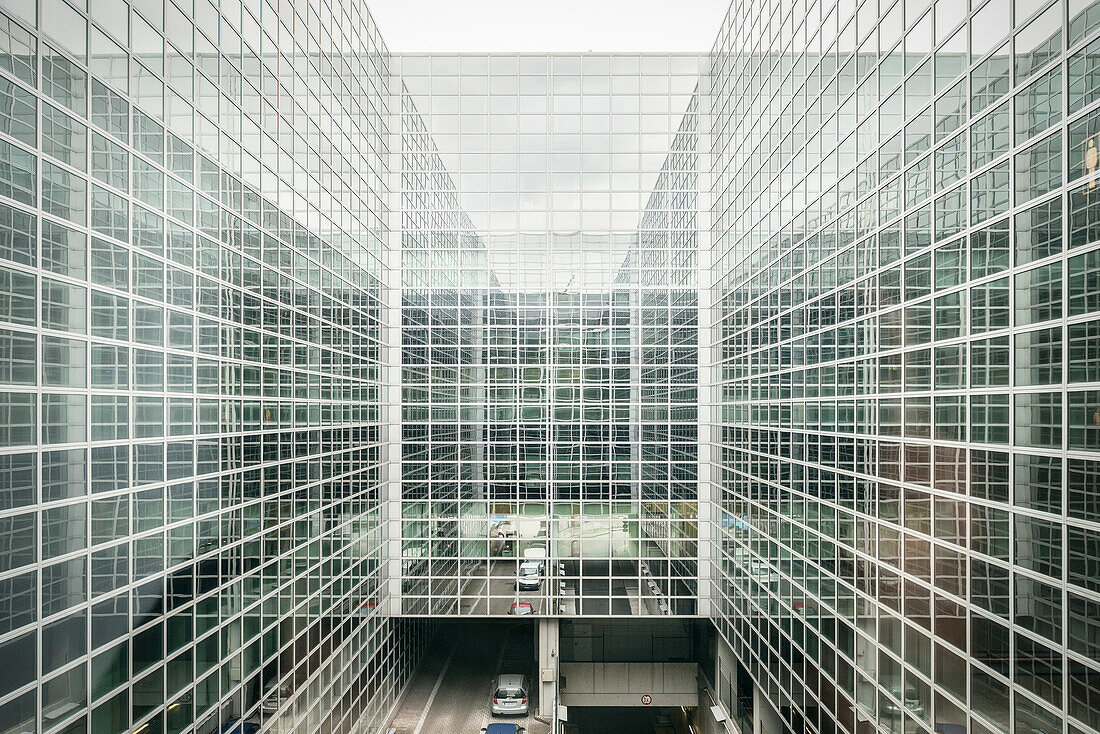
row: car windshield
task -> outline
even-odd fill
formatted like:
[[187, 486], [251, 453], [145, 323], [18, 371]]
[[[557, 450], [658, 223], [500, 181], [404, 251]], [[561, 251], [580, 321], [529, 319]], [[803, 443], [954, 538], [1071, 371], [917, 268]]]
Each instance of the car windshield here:
[[494, 695], [497, 699], [504, 698], [523, 698], [523, 690], [517, 687], [502, 687], [497, 689]]

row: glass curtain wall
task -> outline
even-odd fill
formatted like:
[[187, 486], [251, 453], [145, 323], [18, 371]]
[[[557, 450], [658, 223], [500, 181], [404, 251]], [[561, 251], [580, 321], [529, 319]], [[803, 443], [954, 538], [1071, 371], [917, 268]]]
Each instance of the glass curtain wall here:
[[713, 49], [713, 295], [721, 360], [716, 421], [715, 622], [767, 697], [794, 731], [987, 732], [1093, 732], [1100, 729], [1100, 670], [1097, 626], [1100, 543], [1100, 370], [1100, 307], [1097, 142], [1100, 138], [1100, 6], [1084, 0], [840, 1], [735, 3]]
[[380, 725], [417, 660], [419, 627], [380, 614], [382, 439], [378, 399], [388, 374], [381, 358], [388, 211], [389, 57], [361, 1], [313, 3], [266, 0], [0, 0], [0, 542], [0, 732], [210, 733], [239, 718], [292, 731], [360, 732]]
[[402, 227], [403, 326], [402, 609], [407, 614], [496, 615], [514, 613], [565, 615], [694, 614], [697, 607], [697, 231], [698, 115], [692, 96], [699, 73], [699, 56], [402, 56], [397, 59], [408, 94], [404, 105]]

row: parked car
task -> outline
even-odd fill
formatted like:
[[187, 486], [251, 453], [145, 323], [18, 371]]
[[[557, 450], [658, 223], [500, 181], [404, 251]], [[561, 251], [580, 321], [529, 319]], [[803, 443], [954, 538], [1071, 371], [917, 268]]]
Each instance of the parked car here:
[[524, 727], [518, 725], [513, 723], [490, 723], [487, 727], [483, 727], [480, 731], [484, 734], [520, 734], [525, 731]]
[[767, 563], [755, 559], [751, 559], [744, 565], [749, 574], [759, 580], [763, 583], [767, 583], [770, 579], [772, 575], [772, 569]]
[[219, 730], [220, 734], [254, 734], [259, 731], [261, 725], [251, 722], [247, 722], [239, 719], [222, 724]]
[[490, 556], [514, 556], [516, 539], [516, 531], [512, 523], [508, 521], [499, 521], [490, 528]]
[[522, 616], [527, 615], [533, 615], [534, 611], [533, 606], [528, 602], [513, 602], [508, 613], [512, 615]]
[[795, 601], [791, 604], [796, 612], [803, 615], [815, 615], [819, 612], [817, 606], [811, 602]]
[[528, 711], [528, 688], [526, 676], [515, 674], [499, 675], [494, 683], [491, 699], [491, 708], [493, 715], [526, 715]]
[[546, 550], [543, 548], [526, 548], [523, 553], [523, 563], [532, 562], [537, 564], [540, 574], [545, 573], [546, 555]]
[[261, 711], [266, 714], [273, 714], [279, 710], [291, 696], [292, 690], [289, 684], [278, 685], [275, 679], [268, 682], [264, 690], [261, 706]]
[[[899, 682], [895, 681], [889, 686], [890, 693], [896, 698], [902, 701], [906, 710], [911, 714], [917, 716], [923, 716], [925, 707], [916, 688], [912, 686], [906, 686], [904, 696], [902, 698], [901, 686]], [[883, 698], [880, 708], [883, 714], [893, 718], [900, 717], [902, 713], [901, 708], [891, 700]]]
[[535, 561], [525, 561], [520, 564], [515, 584], [515, 588], [521, 591], [532, 590], [538, 590], [541, 585], [541, 571], [540, 564]]

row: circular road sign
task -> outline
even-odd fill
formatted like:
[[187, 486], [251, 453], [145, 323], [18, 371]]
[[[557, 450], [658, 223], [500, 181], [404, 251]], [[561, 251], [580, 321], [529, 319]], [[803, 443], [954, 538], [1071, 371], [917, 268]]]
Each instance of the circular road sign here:
[[652, 696], [648, 694], [643, 694], [641, 697], [641, 701], [642, 705], [647, 706], [651, 705], [652, 701]]

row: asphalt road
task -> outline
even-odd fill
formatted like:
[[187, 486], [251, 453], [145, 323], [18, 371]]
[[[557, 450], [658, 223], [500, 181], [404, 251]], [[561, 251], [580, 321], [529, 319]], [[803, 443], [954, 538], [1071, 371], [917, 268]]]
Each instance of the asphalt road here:
[[[460, 613], [465, 616], [505, 616], [514, 602], [530, 603], [535, 615], [558, 614], [578, 614], [596, 616], [616, 615], [629, 616], [641, 613], [654, 613], [657, 609], [646, 607], [644, 599], [653, 599], [640, 583], [637, 563], [633, 560], [595, 561], [565, 561], [566, 576], [559, 578], [554, 567], [537, 590], [519, 590], [515, 588], [517, 559], [490, 560], [488, 576], [471, 577], [463, 583]], [[560, 588], [560, 596], [551, 592]]]
[[[580, 615], [631, 615], [632, 611], [629, 601], [625, 597], [627, 593], [627, 579], [636, 575], [634, 564], [629, 561], [615, 560], [610, 565], [606, 562], [583, 562], [579, 582]], [[614, 575], [608, 576], [609, 572]]]
[[[491, 721], [513, 721], [526, 728], [526, 734], [547, 734], [550, 728], [529, 715], [525, 717], [491, 717], [490, 700], [492, 682], [498, 674], [522, 673], [534, 681], [534, 626], [528, 622], [508, 622], [443, 624], [391, 724], [398, 734], [476, 734]], [[537, 692], [533, 690], [529, 709], [531, 713], [537, 710]]]

